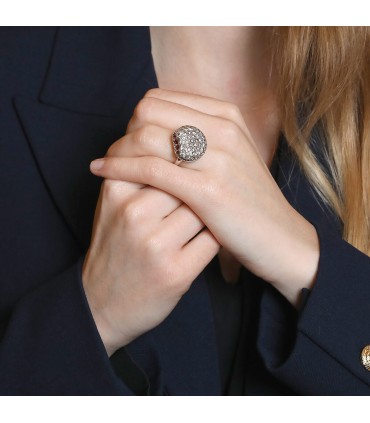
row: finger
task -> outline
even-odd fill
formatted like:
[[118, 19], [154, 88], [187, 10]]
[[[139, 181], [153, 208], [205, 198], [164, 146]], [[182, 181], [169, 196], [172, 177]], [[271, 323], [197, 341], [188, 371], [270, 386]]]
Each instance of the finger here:
[[176, 157], [171, 139], [172, 132], [168, 129], [153, 125], [147, 125], [139, 129], [126, 135], [122, 138], [114, 143], [109, 149], [106, 156], [110, 157], [115, 156], [132, 157], [153, 156], [157, 156], [171, 162], [175, 162]]
[[[170, 130], [153, 125], [149, 125], [141, 128], [136, 131], [126, 135], [111, 146], [107, 152], [106, 157], [136, 157], [155, 156], [173, 163], [178, 159], [175, 154]], [[207, 151], [207, 156], [199, 160], [192, 162], [184, 162], [180, 165], [195, 169], [204, 169], [211, 166], [212, 168], [220, 159], [219, 150], [213, 148]]]
[[210, 97], [175, 91], [166, 90], [158, 88], [154, 88], [149, 90], [145, 95], [145, 97], [151, 97], [183, 105], [203, 113], [221, 117], [233, 121], [243, 129], [246, 129], [246, 124], [242, 115], [239, 109], [235, 104], [215, 99]]
[[183, 204], [175, 210], [164, 219], [160, 225], [160, 229], [163, 234], [166, 245], [172, 245], [176, 248], [180, 248], [184, 246], [202, 230], [205, 226], [202, 220], [186, 205]]
[[129, 198], [130, 215], [134, 218], [144, 218], [146, 221], [155, 220], [161, 221], [181, 206], [182, 201], [166, 192], [150, 186], [146, 186], [137, 192]]
[[227, 143], [231, 142], [237, 137], [245, 134], [236, 123], [219, 116], [214, 116], [198, 111], [186, 106], [163, 100], [151, 97], [144, 97], [139, 103], [135, 109], [133, 117], [130, 121], [127, 130], [130, 133], [150, 124], [169, 129], [172, 131], [184, 125], [191, 125], [197, 127], [202, 131], [212, 147], [222, 149]]
[[178, 266], [185, 265], [186, 267], [186, 272], [193, 271], [193, 275], [189, 275], [191, 280], [195, 279], [199, 274], [215, 256], [218, 252], [220, 248], [220, 245], [213, 235], [208, 229], [203, 229], [196, 237], [183, 247], [181, 251], [178, 254], [177, 260]]
[[131, 197], [141, 190], [144, 185], [132, 182], [128, 182], [119, 180], [105, 179], [102, 184], [102, 188], [103, 196], [105, 200], [104, 207], [114, 205], [118, 207], [128, 202]]
[[127, 158], [119, 157], [108, 157], [96, 160], [90, 164], [90, 169], [95, 175], [110, 179], [140, 183], [152, 186], [168, 193], [178, 198], [187, 204], [194, 210], [192, 204], [200, 198], [204, 201], [202, 190], [202, 172], [188, 168], [177, 166], [162, 159], [157, 157], [146, 156], [146, 157]]

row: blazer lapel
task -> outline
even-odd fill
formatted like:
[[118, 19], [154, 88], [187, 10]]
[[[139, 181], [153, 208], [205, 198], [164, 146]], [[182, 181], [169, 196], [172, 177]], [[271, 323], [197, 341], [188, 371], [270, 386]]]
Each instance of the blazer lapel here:
[[58, 29], [49, 68], [39, 97], [41, 101], [19, 97], [14, 98], [14, 104], [37, 164], [56, 206], [75, 238], [85, 249], [89, 244], [94, 211], [101, 181], [89, 173], [89, 161], [104, 155], [111, 144], [123, 135], [135, 105], [148, 89], [157, 85], [150, 49], [150, 41], [148, 28], [77, 28], [69, 27]]
[[65, 27], [58, 29], [50, 64], [40, 96], [40, 100], [44, 103], [79, 112], [108, 116], [120, 114], [125, 105], [132, 107], [144, 94], [147, 89], [157, 84], [151, 53], [151, 47], [149, 27], [86, 27], [82, 28], [74, 27]]
[[[99, 193], [101, 180], [90, 173], [88, 164], [92, 159], [103, 156], [111, 144], [124, 134], [125, 128], [137, 103], [147, 90], [158, 86], [150, 49], [149, 28], [63, 28], [58, 31], [48, 72], [38, 100], [17, 96], [14, 100], [14, 104], [37, 165], [54, 203], [82, 250], [86, 250], [89, 244], [94, 213]], [[165, 381], [169, 393], [199, 393], [220, 394], [219, 369], [212, 311], [205, 280], [201, 274], [170, 316], [159, 326], [130, 345], [129, 350], [134, 360], [160, 381]], [[154, 354], [142, 353], [150, 350], [149, 344], [155, 343]], [[162, 378], [155, 369], [154, 361], [163, 374]]]
[[99, 191], [101, 180], [90, 173], [89, 168], [90, 161], [104, 155], [109, 146], [123, 134], [123, 130], [120, 119], [114, 118], [77, 114], [44, 105], [29, 99], [18, 97], [13, 101], [40, 172], [58, 211], [61, 213], [70, 231], [82, 247], [86, 248], [89, 244], [94, 213]]

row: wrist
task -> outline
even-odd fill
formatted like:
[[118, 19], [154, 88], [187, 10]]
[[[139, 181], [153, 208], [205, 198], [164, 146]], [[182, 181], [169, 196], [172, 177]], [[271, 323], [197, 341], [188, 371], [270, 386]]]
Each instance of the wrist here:
[[107, 353], [109, 357], [114, 354], [115, 351], [121, 347], [115, 345], [113, 331], [107, 320], [106, 316], [102, 307], [98, 307], [94, 294], [90, 288], [91, 288], [88, 283], [89, 278], [87, 277], [88, 271], [85, 257], [82, 273], [82, 284], [89, 308], [94, 321], [98, 332]]
[[300, 302], [301, 294], [303, 288], [312, 289], [316, 281], [320, 254], [320, 247], [318, 234], [314, 226], [302, 216], [294, 210], [295, 212], [294, 226], [292, 226], [285, 239], [285, 248], [281, 248], [284, 253], [282, 261], [281, 271], [276, 279], [271, 282], [274, 287], [281, 292], [294, 307], [298, 308]]
[[114, 343], [115, 338], [113, 332], [104, 315], [102, 312], [100, 312], [93, 306], [91, 301], [89, 301], [89, 297], [90, 296], [86, 295], [94, 321], [98, 331], [100, 337], [107, 353], [108, 357], [110, 357], [121, 347]]

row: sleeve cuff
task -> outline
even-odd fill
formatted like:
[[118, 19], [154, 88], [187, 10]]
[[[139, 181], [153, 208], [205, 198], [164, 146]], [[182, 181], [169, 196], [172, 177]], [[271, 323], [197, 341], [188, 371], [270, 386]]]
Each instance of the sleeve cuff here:
[[116, 376], [110, 363], [89, 308], [82, 284], [82, 257], [76, 264], [21, 299], [16, 306], [9, 321], [0, 349], [0, 371], [1, 375], [0, 388], [1, 394], [42, 395], [133, 395], [132, 391]]
[[320, 258], [316, 282], [312, 290], [303, 292], [303, 301], [300, 311], [294, 314], [293, 308], [284, 297], [270, 286], [266, 287], [261, 303], [261, 311], [258, 342], [258, 348], [268, 370], [281, 380], [301, 393], [310, 394], [370, 394], [370, 373], [362, 366], [360, 355], [364, 346], [370, 344], [370, 335], [368, 330], [370, 286], [370, 258], [342, 239], [329, 228], [315, 221], [311, 221], [318, 233], [320, 241]]

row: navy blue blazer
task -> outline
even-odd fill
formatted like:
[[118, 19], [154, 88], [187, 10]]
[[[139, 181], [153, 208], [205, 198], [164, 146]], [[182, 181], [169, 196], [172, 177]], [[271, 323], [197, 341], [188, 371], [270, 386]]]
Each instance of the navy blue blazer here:
[[[90, 239], [93, 217], [101, 181], [89, 172], [89, 161], [104, 155], [109, 146], [122, 135], [135, 105], [148, 89], [158, 86], [151, 54], [148, 28], [0, 28], [0, 261], [0, 394], [133, 395], [132, 391], [115, 373], [107, 356], [88, 306], [81, 282], [81, 267]], [[287, 199], [318, 230], [321, 251], [317, 281], [294, 325], [294, 339], [287, 340], [286, 331], [289, 316], [286, 303], [280, 294], [266, 284], [258, 312], [257, 348], [265, 366], [272, 375], [297, 394], [370, 394], [370, 373], [362, 366], [360, 355], [363, 347], [370, 343], [369, 319], [370, 311], [370, 258], [342, 240], [340, 223], [315, 197], [286, 146], [280, 156], [277, 182]], [[159, 395], [216, 395], [221, 393], [214, 323], [208, 290], [202, 272], [169, 317], [159, 326], [131, 343], [126, 349], [150, 381], [151, 393]]]

